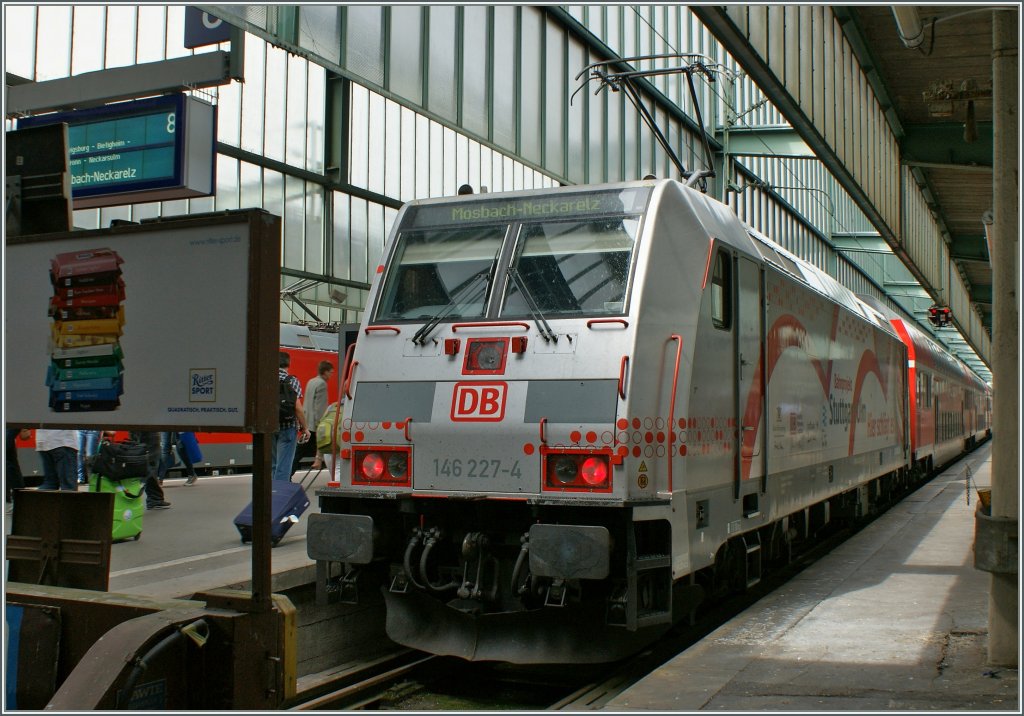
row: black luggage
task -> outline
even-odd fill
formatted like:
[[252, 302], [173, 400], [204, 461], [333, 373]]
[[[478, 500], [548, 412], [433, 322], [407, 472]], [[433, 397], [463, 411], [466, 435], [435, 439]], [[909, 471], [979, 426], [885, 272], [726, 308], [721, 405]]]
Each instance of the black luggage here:
[[118, 480], [134, 478], [146, 479], [148, 472], [148, 448], [144, 443], [134, 441], [116, 442], [104, 440], [99, 443], [97, 454], [89, 457], [90, 462], [90, 472], [101, 475], [111, 480]]
[[[296, 523], [309, 506], [310, 502], [305, 492], [305, 488], [302, 482], [298, 483], [281, 481], [274, 481], [272, 485], [271, 504], [271, 543], [275, 548], [291, 526]], [[251, 502], [234, 518], [234, 523], [240, 534], [242, 543], [246, 544], [252, 541], [252, 504]], [[311, 486], [320, 472], [319, 470], [310, 481]]]

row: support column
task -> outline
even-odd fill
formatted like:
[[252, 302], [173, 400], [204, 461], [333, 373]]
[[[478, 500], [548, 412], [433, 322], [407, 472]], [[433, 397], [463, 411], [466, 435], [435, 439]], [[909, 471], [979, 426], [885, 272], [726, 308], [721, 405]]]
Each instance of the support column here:
[[271, 459], [271, 442], [274, 438], [273, 433], [253, 433], [252, 519], [252, 571], [251, 590], [252, 596], [251, 607], [254, 612], [268, 612], [272, 606], [272, 566], [271, 547], [272, 491], [273, 465]]
[[[1017, 518], [1019, 502], [1019, 458], [1018, 357], [1019, 277], [1016, 269], [1019, 259], [1019, 179], [1017, 170], [1019, 153], [1017, 10], [993, 12], [993, 85], [994, 155], [993, 159], [994, 219], [991, 254], [993, 273], [993, 329], [992, 352], [993, 387], [992, 517]], [[989, 605], [989, 660], [991, 664], [1016, 667], [1019, 642], [1018, 604], [1018, 575], [992, 573]]]

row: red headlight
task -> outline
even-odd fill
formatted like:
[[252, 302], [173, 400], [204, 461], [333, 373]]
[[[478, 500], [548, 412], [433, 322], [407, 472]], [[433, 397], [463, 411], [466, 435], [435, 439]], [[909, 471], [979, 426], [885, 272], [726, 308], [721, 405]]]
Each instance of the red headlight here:
[[544, 461], [544, 490], [587, 492], [611, 492], [610, 454], [602, 453], [553, 451], [545, 454]]
[[595, 486], [600, 486], [607, 482], [608, 474], [608, 461], [607, 457], [590, 456], [584, 460], [580, 469], [581, 476], [588, 485]]
[[360, 467], [363, 474], [368, 480], [379, 480], [384, 473], [385, 467], [385, 462], [379, 453], [368, 453], [362, 458]]
[[411, 486], [411, 448], [382, 446], [374, 448], [358, 447], [353, 448], [353, 468], [352, 483], [358, 485], [391, 486]]

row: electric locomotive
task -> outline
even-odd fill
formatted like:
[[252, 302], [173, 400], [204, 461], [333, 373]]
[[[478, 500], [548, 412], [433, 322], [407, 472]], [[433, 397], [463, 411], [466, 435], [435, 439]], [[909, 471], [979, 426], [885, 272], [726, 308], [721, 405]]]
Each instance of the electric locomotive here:
[[429, 652], [520, 663], [606, 662], [630, 654], [710, 597], [758, 583], [764, 566], [831, 521], [862, 515], [911, 477], [905, 346], [886, 317], [822, 272], [742, 224], [728, 207], [676, 181], [653, 181], [466, 196], [411, 202], [401, 210], [371, 288], [358, 343], [345, 359], [336, 471], [329, 486], [318, 491], [321, 513], [310, 515], [307, 554], [317, 561], [319, 601], [354, 600], [378, 587], [386, 600], [388, 634], [394, 641]]

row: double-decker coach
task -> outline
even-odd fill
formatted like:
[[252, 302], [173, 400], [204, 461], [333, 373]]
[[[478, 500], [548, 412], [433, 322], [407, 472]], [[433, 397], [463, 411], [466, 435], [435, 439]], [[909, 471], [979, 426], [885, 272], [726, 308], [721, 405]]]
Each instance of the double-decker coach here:
[[951, 355], [915, 325], [882, 306], [872, 297], [861, 297], [886, 316], [907, 348], [909, 425], [912, 459], [915, 465], [925, 472], [947, 464], [991, 435], [991, 388], [962, 361]]

